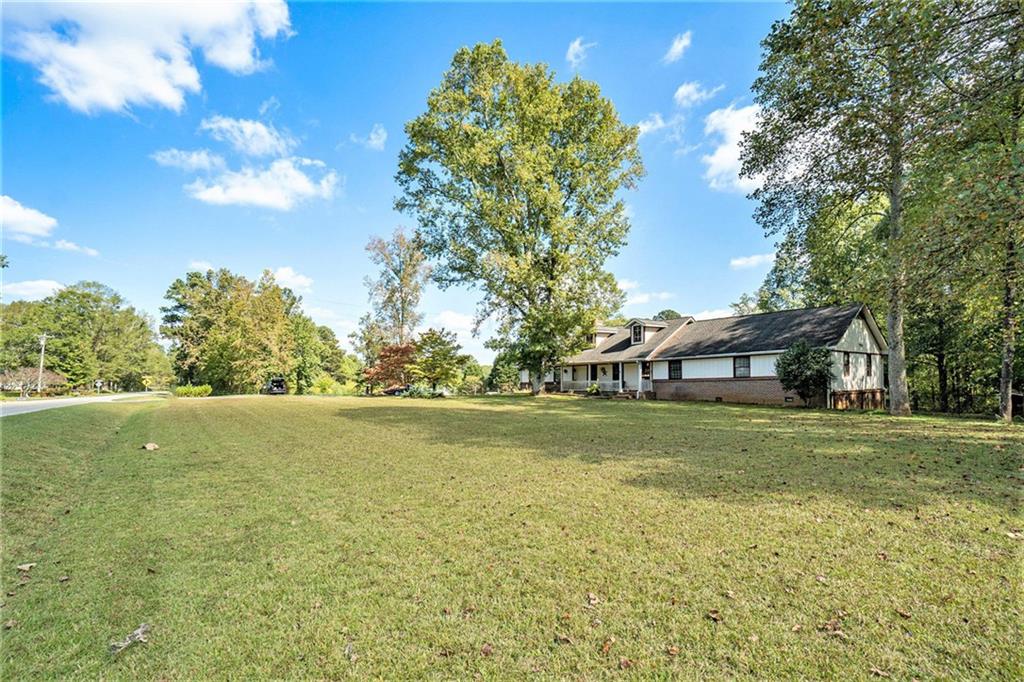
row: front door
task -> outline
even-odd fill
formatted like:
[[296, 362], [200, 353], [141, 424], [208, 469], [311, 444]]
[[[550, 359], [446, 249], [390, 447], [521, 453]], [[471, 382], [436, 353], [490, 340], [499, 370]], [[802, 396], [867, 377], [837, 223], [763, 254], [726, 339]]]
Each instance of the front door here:
[[590, 381], [595, 382], [598, 380], [598, 369], [597, 365], [590, 365]]

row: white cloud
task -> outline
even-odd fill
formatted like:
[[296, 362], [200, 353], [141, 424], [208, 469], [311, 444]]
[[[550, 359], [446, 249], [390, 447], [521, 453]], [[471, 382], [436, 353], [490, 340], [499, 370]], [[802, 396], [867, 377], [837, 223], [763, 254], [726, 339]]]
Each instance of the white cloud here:
[[291, 266], [283, 266], [276, 269], [273, 273], [275, 279], [279, 285], [289, 288], [296, 292], [309, 292], [313, 283], [313, 279], [297, 272]]
[[8, 300], [20, 299], [25, 300], [36, 300], [44, 298], [63, 288], [62, 284], [53, 280], [27, 280], [27, 281], [4, 283], [0, 286], [0, 296]]
[[776, 256], [775, 252], [774, 253], [758, 254], [734, 258], [730, 260], [730, 268], [735, 270], [751, 268], [774, 263]]
[[276, 111], [280, 108], [280, 102], [276, 96], [272, 96], [260, 103], [258, 111], [261, 116], [265, 116], [269, 113], [272, 113]]
[[630, 295], [626, 301], [626, 305], [636, 305], [647, 304], [653, 301], [665, 301], [674, 297], [671, 292], [638, 292]]
[[640, 137], [661, 130], [669, 125], [663, 118], [660, 113], [654, 112], [648, 118], [638, 122], [639, 134]]
[[189, 151], [171, 148], [158, 151], [151, 155], [152, 159], [162, 166], [173, 167], [188, 171], [211, 171], [223, 169], [225, 165], [224, 158], [206, 149], [193, 150]]
[[21, 241], [29, 242], [38, 237], [47, 237], [58, 224], [56, 219], [35, 209], [24, 206], [10, 196], [2, 195], [0, 199], [0, 225], [6, 237]]
[[434, 326], [441, 327], [447, 330], [460, 334], [472, 335], [474, 320], [473, 316], [451, 310], [444, 310], [431, 318]]
[[760, 107], [756, 104], [737, 109], [733, 105], [711, 112], [705, 119], [705, 135], [709, 137], [717, 137], [717, 145], [712, 153], [701, 157], [707, 168], [704, 176], [712, 189], [750, 192], [757, 188], [761, 181], [756, 178], [739, 178], [741, 168], [740, 153], [740, 144], [743, 132], [753, 130], [756, 125]]
[[619, 279], [617, 282], [618, 288], [623, 291], [628, 291], [633, 290], [639, 287], [639, 283], [637, 281], [628, 279]]
[[214, 270], [215, 268], [211, 262], [203, 260], [194, 260], [190, 262], [188, 267], [190, 271], [205, 272], [209, 270]]
[[[245, 205], [269, 208], [285, 211], [290, 210], [302, 201], [317, 198], [328, 199], [332, 198], [339, 183], [339, 177], [335, 171], [326, 168], [322, 161], [297, 157], [277, 159], [265, 168], [245, 167], [238, 171], [227, 171], [209, 181], [198, 179], [184, 187], [190, 195], [203, 202], [218, 205]], [[313, 171], [320, 175], [316, 179], [306, 172]]]
[[250, 156], [284, 156], [291, 152], [299, 142], [291, 135], [279, 131], [272, 125], [249, 119], [238, 119], [217, 115], [203, 120], [200, 125], [200, 129], [209, 132], [214, 139], [228, 143], [237, 151]]
[[79, 252], [89, 256], [98, 256], [99, 252], [93, 248], [82, 246], [68, 240], [60, 239], [55, 242], [53, 246], [55, 249], [74, 252]]
[[589, 49], [596, 46], [597, 42], [591, 43], [583, 43], [583, 36], [578, 37], [569, 44], [565, 57], [572, 69], [578, 69], [586, 59]]
[[667, 64], [675, 62], [679, 60], [692, 43], [692, 31], [689, 30], [684, 33], [676, 35], [668, 50], [663, 57], [662, 61]]
[[249, 74], [269, 64], [261, 58], [256, 41], [291, 35], [288, 8], [284, 0], [246, 0], [233, 2], [87, 3], [4, 3], [4, 52], [32, 65], [39, 71], [39, 81], [52, 91], [54, 98], [81, 112], [126, 111], [133, 105], [158, 106], [181, 111], [186, 94], [201, 92], [200, 76], [193, 60], [193, 51], [201, 51], [204, 61], [235, 74]]
[[674, 94], [673, 98], [677, 106], [681, 108], [688, 108], [708, 100], [723, 89], [725, 85], [719, 85], [710, 89], [704, 89], [699, 82], [686, 82], [679, 86]]
[[730, 308], [725, 308], [721, 309], [710, 309], [699, 312], [692, 315], [696, 320], [716, 319], [719, 318], [736, 316], [735, 314]]
[[354, 133], [350, 134], [350, 140], [354, 143], [359, 144], [370, 150], [381, 151], [384, 149], [388, 134], [385, 128], [380, 123], [375, 123], [367, 137], [362, 137], [358, 136]]

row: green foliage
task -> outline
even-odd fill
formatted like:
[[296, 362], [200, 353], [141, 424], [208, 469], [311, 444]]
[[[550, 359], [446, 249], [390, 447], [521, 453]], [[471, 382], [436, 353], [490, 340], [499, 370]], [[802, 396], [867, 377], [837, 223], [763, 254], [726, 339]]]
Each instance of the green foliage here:
[[409, 398], [417, 398], [421, 399], [426, 398], [433, 398], [444, 397], [442, 393], [435, 388], [424, 384], [412, 384], [407, 391], [402, 394], [402, 397]]
[[256, 393], [271, 376], [282, 376], [296, 393], [306, 393], [324, 371], [326, 361], [344, 378], [345, 356], [332, 332], [316, 326], [299, 308], [300, 299], [290, 290], [277, 284], [268, 270], [255, 282], [222, 269], [204, 273], [192, 272], [172, 283], [165, 296], [170, 304], [161, 309], [163, 314], [162, 334], [172, 341], [171, 350], [175, 372], [180, 383], [208, 383], [218, 393]]
[[828, 389], [831, 377], [831, 352], [826, 348], [813, 348], [803, 341], [798, 341], [781, 354], [776, 362], [776, 374], [785, 391], [795, 391], [807, 406], [811, 399], [822, 396]]
[[0, 369], [37, 365], [39, 360], [39, 338], [45, 331], [47, 338], [45, 366], [65, 376], [71, 386], [91, 385], [98, 378], [117, 388], [131, 390], [142, 388], [141, 375], [158, 364], [162, 351], [157, 343], [150, 319], [130, 306], [114, 290], [95, 282], [79, 282], [37, 302], [19, 301], [0, 306]]
[[207, 397], [211, 395], [214, 389], [208, 384], [196, 385], [186, 384], [188, 385], [177, 386], [174, 390], [175, 396], [180, 397], [196, 398]]
[[416, 217], [425, 253], [439, 262], [433, 278], [442, 287], [469, 283], [483, 293], [477, 309], [477, 322], [493, 317], [499, 322], [491, 347], [507, 352], [537, 373], [580, 348], [597, 320], [613, 313], [623, 300], [612, 275], [603, 268], [606, 260], [618, 253], [630, 226], [619, 191], [634, 187], [643, 170], [637, 145], [637, 128], [621, 122], [611, 102], [602, 97], [597, 84], [577, 78], [559, 84], [546, 66], [510, 62], [500, 42], [459, 49], [441, 83], [428, 97], [427, 111], [405, 125], [409, 141], [401, 153], [397, 179], [402, 191], [395, 207]]
[[415, 343], [415, 352], [412, 361], [408, 366], [409, 374], [415, 379], [425, 381], [434, 391], [440, 386], [453, 386], [460, 382], [464, 374], [464, 368], [470, 358], [460, 352], [462, 347], [457, 343], [455, 333], [443, 330], [436, 330], [431, 328], [424, 332]]
[[662, 320], [660, 321], [679, 319], [683, 317], [682, 314], [673, 309], [665, 309], [655, 314], [653, 318], [655, 320]]
[[508, 353], [499, 353], [496, 357], [486, 380], [485, 387], [487, 391], [511, 392], [518, 389], [520, 381], [520, 371], [516, 359]]
[[587, 386], [586, 393], [592, 396], [600, 394], [600, 386], [596, 383], [592, 383]]

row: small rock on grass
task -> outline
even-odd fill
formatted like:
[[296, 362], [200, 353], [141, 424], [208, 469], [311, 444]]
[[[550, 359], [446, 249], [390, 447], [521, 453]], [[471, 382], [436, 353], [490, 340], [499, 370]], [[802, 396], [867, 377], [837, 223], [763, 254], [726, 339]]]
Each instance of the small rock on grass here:
[[142, 449], [149, 451], [154, 451], [159, 449], [159, 445], [153, 442], [149, 442], [142, 445]]

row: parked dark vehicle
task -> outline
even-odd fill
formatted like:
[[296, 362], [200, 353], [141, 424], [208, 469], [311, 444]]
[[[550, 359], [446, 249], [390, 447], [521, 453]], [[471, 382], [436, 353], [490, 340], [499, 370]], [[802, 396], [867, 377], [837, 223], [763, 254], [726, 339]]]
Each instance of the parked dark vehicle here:
[[409, 384], [402, 385], [392, 386], [384, 390], [383, 393], [384, 395], [393, 396], [400, 396], [408, 392], [411, 387], [412, 386]]
[[285, 380], [280, 377], [275, 377], [268, 380], [267, 382], [261, 390], [261, 393], [271, 395], [280, 395], [287, 394], [287, 386]]

